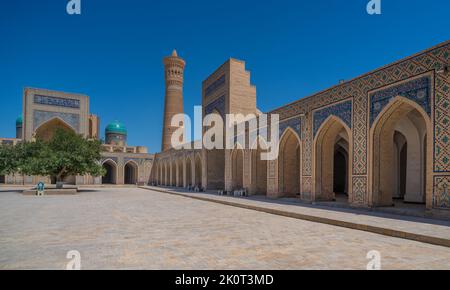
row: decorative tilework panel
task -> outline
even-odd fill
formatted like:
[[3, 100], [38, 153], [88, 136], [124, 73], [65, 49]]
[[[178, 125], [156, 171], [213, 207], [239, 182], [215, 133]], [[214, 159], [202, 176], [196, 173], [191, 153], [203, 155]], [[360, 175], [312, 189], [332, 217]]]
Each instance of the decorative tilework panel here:
[[450, 192], [449, 194], [450, 186], [450, 176], [436, 176], [435, 175], [434, 180], [433, 206], [434, 208], [443, 209], [450, 209]]
[[302, 127], [303, 131], [303, 145], [302, 149], [303, 153], [303, 163], [302, 161], [303, 167], [303, 176], [311, 176], [312, 174], [312, 141], [311, 126], [312, 122], [311, 121], [311, 116], [313, 116], [309, 113], [303, 117]]
[[50, 120], [57, 117], [61, 119], [71, 126], [77, 133], [80, 133], [80, 116], [77, 114], [66, 113], [56, 112], [52, 112], [36, 110], [33, 113], [33, 120], [34, 130], [35, 130], [40, 126]]
[[339, 118], [350, 128], [352, 128], [352, 101], [351, 100], [340, 103], [315, 111], [313, 116], [314, 120], [314, 129], [313, 127], [314, 136], [316, 135], [318, 130], [322, 124], [329, 116], [333, 115]]
[[434, 131], [435, 129], [434, 150], [435, 155], [434, 164], [434, 172], [450, 172], [450, 89], [449, 76], [447, 79], [440, 75], [436, 76], [435, 103], [435, 124]]
[[353, 203], [358, 204], [365, 204], [366, 200], [367, 186], [367, 177], [365, 176], [354, 176], [353, 179]]
[[216, 110], [221, 114], [222, 118], [225, 118], [225, 96], [222, 96], [212, 102], [206, 106], [205, 111], [205, 113], [206, 115], [211, 114]]
[[353, 143], [353, 156], [352, 171], [354, 175], [363, 175], [367, 174], [367, 144], [368, 114], [367, 110], [368, 106], [368, 98], [362, 94], [358, 93], [354, 98], [353, 103], [353, 129], [352, 127], [353, 135], [352, 139]]
[[431, 80], [429, 76], [420, 78], [389, 88], [378, 91], [370, 94], [370, 126], [372, 126], [375, 120], [379, 114], [389, 102], [392, 99], [398, 96], [402, 96], [414, 101], [422, 107], [429, 116], [431, 116], [430, 89], [431, 87]]
[[34, 103], [37, 104], [45, 105], [62, 107], [79, 109], [80, 107], [80, 101], [76, 99], [63, 98], [46, 96], [40, 95], [34, 95]]
[[299, 138], [303, 138], [301, 136], [301, 122], [300, 118], [293, 118], [285, 121], [281, 121], [279, 124], [279, 138], [283, 134], [285, 130], [289, 127], [292, 129], [298, 134]]

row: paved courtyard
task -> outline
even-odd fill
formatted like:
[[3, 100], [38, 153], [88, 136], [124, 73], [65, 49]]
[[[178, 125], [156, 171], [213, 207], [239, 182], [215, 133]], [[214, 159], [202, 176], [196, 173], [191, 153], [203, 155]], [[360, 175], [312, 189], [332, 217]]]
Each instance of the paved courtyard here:
[[365, 257], [370, 250], [378, 250], [381, 254], [382, 269], [450, 269], [450, 249], [442, 247], [354, 230], [279, 216], [135, 188], [104, 188], [88, 190], [74, 196], [49, 196], [38, 198], [0, 189], [0, 269], [64, 269], [68, 260], [65, 256], [69, 250], [81, 252], [81, 269], [365, 269], [369, 260]]

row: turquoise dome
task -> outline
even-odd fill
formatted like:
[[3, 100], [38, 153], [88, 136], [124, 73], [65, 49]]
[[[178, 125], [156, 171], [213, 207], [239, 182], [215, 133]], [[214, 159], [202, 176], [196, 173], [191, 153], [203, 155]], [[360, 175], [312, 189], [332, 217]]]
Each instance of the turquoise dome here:
[[127, 134], [127, 130], [124, 124], [118, 121], [114, 121], [107, 125], [105, 132], [107, 134], [111, 133], [122, 134], [126, 135]]
[[16, 120], [16, 126], [22, 126], [23, 124], [23, 118], [21, 114]]

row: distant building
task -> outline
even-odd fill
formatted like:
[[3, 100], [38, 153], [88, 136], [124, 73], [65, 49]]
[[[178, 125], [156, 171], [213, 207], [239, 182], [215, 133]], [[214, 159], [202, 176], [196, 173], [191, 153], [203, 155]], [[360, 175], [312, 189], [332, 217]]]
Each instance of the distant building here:
[[[57, 128], [77, 133], [87, 138], [98, 139], [100, 124], [98, 117], [90, 113], [89, 106], [89, 97], [84, 95], [41, 89], [25, 88], [23, 99], [23, 114], [16, 119], [16, 139], [1, 138], [0, 143], [5, 144], [16, 144], [22, 140], [29, 141], [39, 138], [43, 140], [50, 140]], [[109, 124], [105, 131], [106, 141], [103, 145], [102, 163], [108, 172], [105, 177], [82, 176], [69, 176], [64, 181], [69, 184], [84, 185], [115, 184], [121, 185], [126, 184], [147, 184], [150, 176], [154, 155], [148, 153], [147, 148], [142, 146], [127, 146], [127, 130], [122, 123], [116, 121]], [[52, 182], [49, 177], [11, 175], [9, 176], [0, 176], [0, 183], [11, 185], [35, 184], [40, 181], [48, 183]]]

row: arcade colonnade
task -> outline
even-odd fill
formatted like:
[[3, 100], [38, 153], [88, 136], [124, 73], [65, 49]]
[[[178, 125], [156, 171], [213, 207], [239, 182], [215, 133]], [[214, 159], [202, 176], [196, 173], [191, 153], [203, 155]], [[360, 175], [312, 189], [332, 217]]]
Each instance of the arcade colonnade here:
[[202, 154], [201, 150], [190, 150], [181, 152], [171, 151], [159, 154], [155, 161], [151, 176], [150, 183], [161, 186], [167, 186], [184, 188], [193, 187], [205, 188], [204, 178], [202, 169], [204, 167]]
[[[436, 46], [327, 89], [265, 113], [279, 115], [279, 153], [275, 160], [263, 161], [260, 157], [264, 147], [250, 144], [235, 144], [234, 149], [189, 151], [172, 149], [155, 155], [156, 174], [152, 175], [157, 184], [169, 186], [187, 186], [191, 184], [201, 184], [205, 189], [231, 191], [244, 189], [251, 195], [264, 195], [272, 198], [295, 197], [307, 202], [338, 202], [360, 207], [396, 206], [408, 203], [446, 215], [450, 215], [450, 40]], [[256, 87], [251, 82], [250, 73], [242, 60], [228, 59], [202, 82], [202, 103], [204, 116], [214, 113], [225, 119], [226, 114], [242, 114], [246, 123], [250, 114], [260, 117], [262, 113], [256, 106]]]
[[[318, 124], [312, 139], [313, 146], [308, 153], [305, 149], [307, 140], [301, 136], [295, 126], [286, 126], [280, 131], [279, 154], [277, 159], [266, 161], [261, 158], [264, 146], [257, 145], [265, 142], [262, 138], [248, 150], [237, 144], [233, 150], [222, 150], [225, 166], [221, 168], [207, 167], [208, 150], [172, 150], [159, 154], [155, 160], [151, 181], [157, 185], [176, 187], [198, 186], [211, 190], [223, 190], [230, 191], [244, 189], [251, 195], [264, 195], [275, 198], [284, 197], [297, 197], [307, 201], [338, 201], [358, 205], [354, 184], [354, 167], [352, 163], [354, 159], [353, 136], [352, 130], [342, 118], [334, 114], [330, 114]], [[370, 131], [370, 157], [369, 161], [371, 190], [369, 200], [362, 206], [391, 206], [397, 201], [425, 204], [431, 203], [432, 186], [430, 160], [432, 156], [432, 138], [432, 130], [430, 117], [418, 104], [404, 97], [399, 96], [390, 101], [374, 121]], [[223, 187], [211, 186], [207, 184], [210, 171], [222, 172], [224, 180]], [[306, 176], [304, 164], [311, 160], [313, 170], [311, 176]]]
[[149, 159], [141, 158], [125, 158], [119, 155], [117, 156], [103, 156], [102, 164], [106, 172], [105, 176], [99, 178], [102, 180], [99, 183], [106, 185], [146, 185], [148, 181], [153, 165], [153, 160]]

